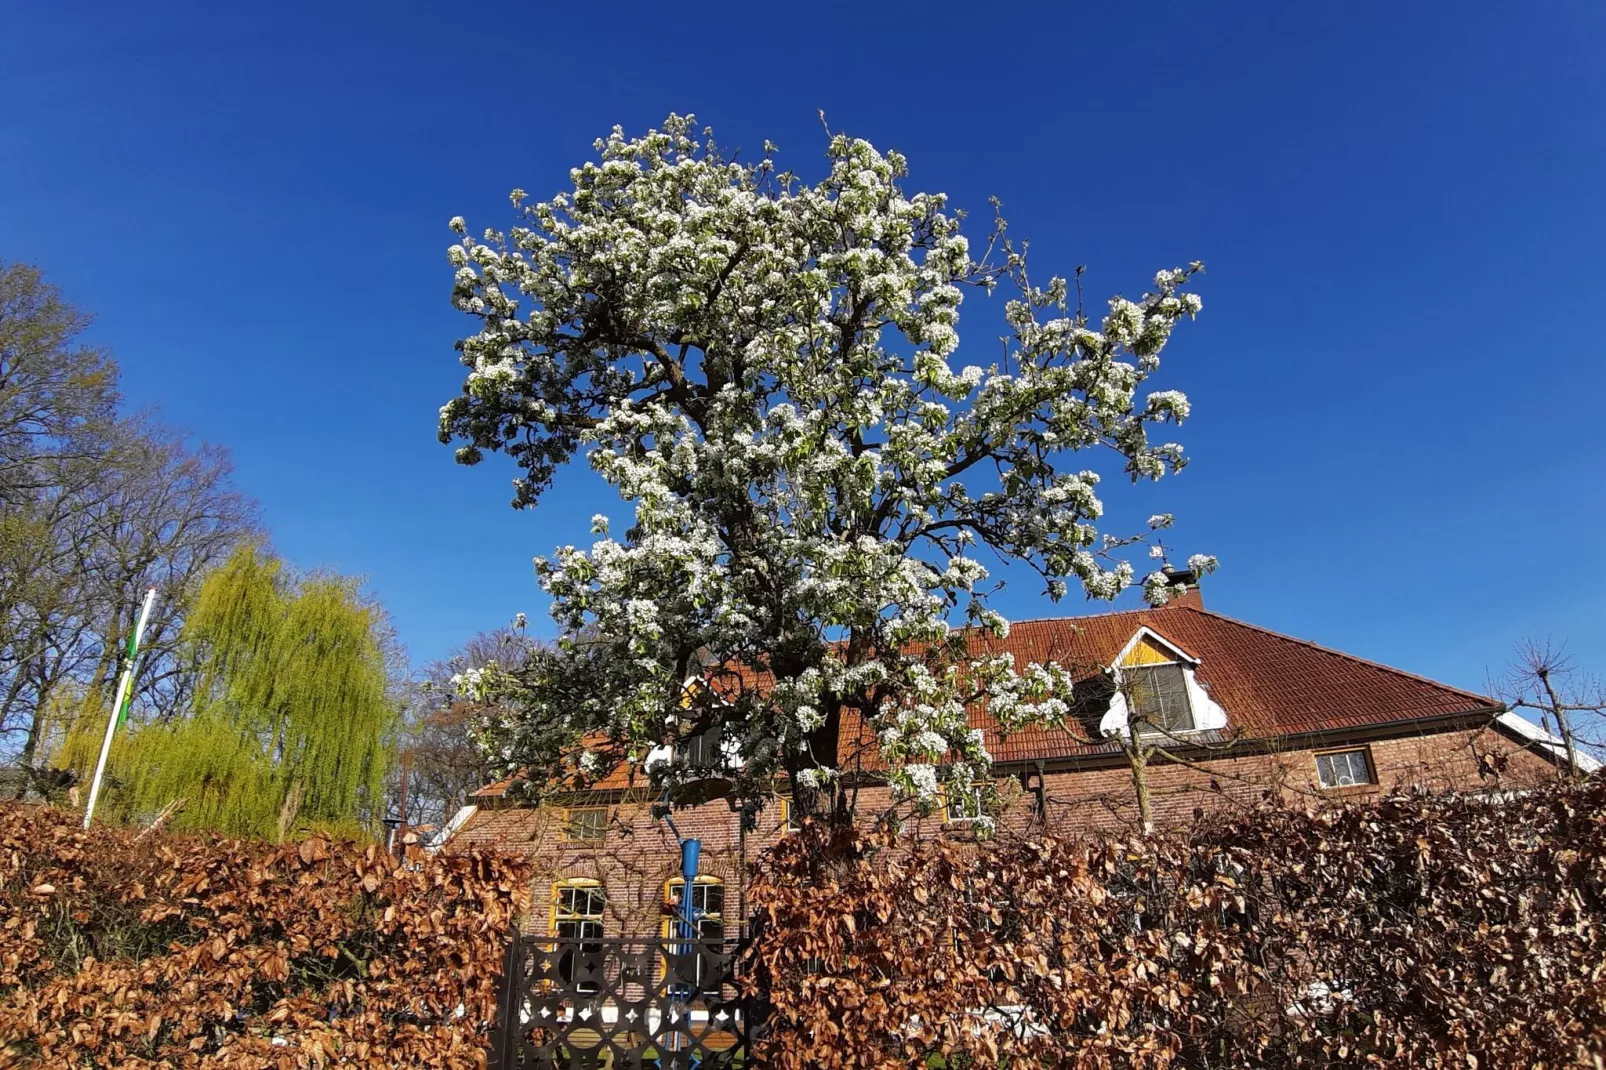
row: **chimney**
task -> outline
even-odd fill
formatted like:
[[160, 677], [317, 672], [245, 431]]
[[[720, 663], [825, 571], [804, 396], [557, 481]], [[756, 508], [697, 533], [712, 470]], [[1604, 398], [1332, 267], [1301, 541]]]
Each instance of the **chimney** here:
[[1187, 569], [1175, 569], [1166, 565], [1162, 570], [1168, 578], [1168, 587], [1172, 592], [1170, 599], [1166, 602], [1166, 606], [1184, 606], [1203, 610], [1204, 606], [1198, 583], [1198, 578], [1194, 571]]

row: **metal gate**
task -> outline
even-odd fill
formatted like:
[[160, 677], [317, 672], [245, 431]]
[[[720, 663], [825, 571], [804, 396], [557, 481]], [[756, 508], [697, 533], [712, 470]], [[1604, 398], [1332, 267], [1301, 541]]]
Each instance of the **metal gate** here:
[[592, 938], [519, 935], [509, 946], [491, 1070], [711, 1070], [748, 1066], [748, 1005], [735, 982], [738, 946], [721, 941], [668, 938]]

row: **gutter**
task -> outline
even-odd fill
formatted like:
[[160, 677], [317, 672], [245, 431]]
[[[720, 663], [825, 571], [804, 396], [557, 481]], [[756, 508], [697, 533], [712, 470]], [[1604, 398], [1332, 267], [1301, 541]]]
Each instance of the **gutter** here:
[[[1497, 724], [1499, 716], [1507, 712], [1505, 705], [1496, 704], [1448, 714], [1437, 714], [1365, 725], [1346, 726], [1289, 733], [1273, 736], [1245, 736], [1208, 745], [1190, 744], [1185, 740], [1166, 748], [1178, 755], [1192, 759], [1210, 760], [1334, 746], [1353, 741], [1369, 741], [1431, 734]], [[994, 761], [994, 771], [1020, 773], [1057, 772], [1126, 767], [1126, 750], [1113, 746], [1107, 750], [1042, 759], [1035, 758]], [[1156, 754], [1153, 760], [1163, 763], [1167, 761], [1165, 754]]]
[[[1561, 741], [1498, 703], [1465, 710], [1375, 723], [1309, 730], [1273, 736], [1245, 736], [1207, 745], [1178, 742], [1167, 749], [1191, 760], [1211, 760], [1337, 746], [1347, 743], [1401, 738], [1484, 727], [1493, 728], [1547, 760], [1564, 764]], [[993, 775], [1038, 778], [1047, 773], [1126, 767], [1126, 751], [1112, 744], [1108, 749], [1072, 754], [993, 761]], [[627, 787], [552, 795], [547, 800], [560, 805], [567, 802], [625, 802], [628, 795], [641, 792], [641, 787]], [[884, 773], [843, 771], [842, 783], [856, 785], [885, 783]], [[1580, 772], [1592, 773], [1604, 764], [1581, 750], [1578, 756]], [[496, 795], [480, 800], [487, 809], [519, 805], [513, 800]], [[456, 817], [439, 839], [440, 843], [461, 825]], [[1165, 764], [1166, 755], [1156, 754], [1153, 760]]]

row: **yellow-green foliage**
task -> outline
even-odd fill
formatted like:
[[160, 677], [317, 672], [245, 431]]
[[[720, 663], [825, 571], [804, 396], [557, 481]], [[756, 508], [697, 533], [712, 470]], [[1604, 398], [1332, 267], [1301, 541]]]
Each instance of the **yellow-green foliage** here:
[[114, 804], [126, 816], [146, 816], [179, 798], [186, 800], [173, 825], [267, 839], [300, 829], [356, 831], [379, 807], [395, 705], [390, 701], [377, 612], [361, 600], [352, 581], [321, 575], [292, 582], [277, 559], [247, 546], [206, 579], [187, 618], [183, 640], [198, 666], [198, 684], [192, 712], [168, 724], [147, 724], [120, 734], [112, 763]]

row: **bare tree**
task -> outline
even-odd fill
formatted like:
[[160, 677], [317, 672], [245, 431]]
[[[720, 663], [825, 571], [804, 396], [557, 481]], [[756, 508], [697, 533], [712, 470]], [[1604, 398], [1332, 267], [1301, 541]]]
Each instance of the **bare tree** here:
[[[475, 635], [450, 657], [430, 664], [411, 688], [400, 744], [408, 766], [407, 819], [410, 824], [444, 824], [471, 793], [494, 779], [494, 765], [473, 737], [476, 722], [501, 710], [497, 704], [472, 701], [459, 695], [453, 681], [457, 675], [493, 665], [515, 672], [541, 644], [527, 636], [521, 623]], [[393, 775], [392, 796], [400, 793], [399, 770]]]
[[36, 267], [0, 262], [0, 505], [34, 503], [80, 483], [106, 453], [105, 435], [115, 423], [117, 403], [117, 366], [103, 350], [77, 344], [75, 339], [88, 327], [91, 318], [67, 303]]
[[1566, 775], [1576, 780], [1582, 776], [1579, 758], [1580, 747], [1603, 742], [1587, 727], [1581, 737], [1579, 730], [1581, 721], [1597, 730], [1606, 711], [1606, 687], [1596, 678], [1579, 673], [1564, 644], [1556, 647], [1549, 639], [1543, 641], [1528, 639], [1517, 643], [1514, 659], [1503, 678], [1494, 687], [1508, 707], [1535, 710], [1544, 729], [1560, 739], [1564, 750]]
[[0, 264], [0, 753], [32, 773], [43, 764], [53, 731], [58, 738], [78, 715], [109, 708], [122, 654], [146, 586], [158, 588], [157, 610], [146, 633], [136, 693], [142, 707], [167, 717], [187, 700], [190, 679], [178, 642], [183, 615], [203, 575], [257, 529], [254, 506], [231, 486], [231, 464], [223, 449], [197, 445], [148, 416], [118, 417], [117, 364], [103, 351], [76, 343], [90, 318], [66, 303], [35, 267]]

